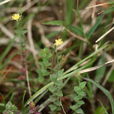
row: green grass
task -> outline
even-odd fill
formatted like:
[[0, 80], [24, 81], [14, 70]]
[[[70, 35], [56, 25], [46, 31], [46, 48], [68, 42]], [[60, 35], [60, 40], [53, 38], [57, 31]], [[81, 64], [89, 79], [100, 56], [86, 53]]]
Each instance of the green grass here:
[[[113, 85], [114, 81], [113, 77], [114, 71], [113, 58], [114, 44], [113, 35], [113, 31], [107, 35], [101, 40], [97, 44], [96, 40], [111, 29], [113, 24], [114, 2], [111, 0], [105, 4], [99, 7], [93, 8], [88, 9], [90, 1], [88, 0], [81, 1], [79, 0], [59, 0], [61, 1], [53, 0], [40, 1], [34, 0], [27, 0], [29, 1], [22, 0], [12, 1], [12, 0], [2, 4], [1, 5], [2, 1], [0, 1], [0, 8], [2, 12], [0, 14], [1, 17], [0, 22], [0, 112], [3, 113], [15, 114], [15, 113], [19, 112], [23, 114], [34, 113], [38, 112], [43, 114], [47, 113], [56, 114], [60, 113], [61, 114], [91, 114], [114, 114], [114, 98], [113, 91], [114, 93]], [[18, 21], [12, 20], [11, 16], [15, 13], [19, 13], [22, 17]], [[54, 41], [60, 39], [64, 42], [58, 46]], [[103, 0], [102, 4], [107, 2]], [[84, 12], [86, 12], [84, 16], [82, 16]], [[92, 6], [96, 4], [90, 5]], [[105, 97], [101, 96], [105, 95]]]

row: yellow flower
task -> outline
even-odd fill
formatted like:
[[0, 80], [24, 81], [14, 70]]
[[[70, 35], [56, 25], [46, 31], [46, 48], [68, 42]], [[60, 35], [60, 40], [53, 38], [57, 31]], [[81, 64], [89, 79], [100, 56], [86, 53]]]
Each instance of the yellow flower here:
[[54, 46], [55, 45], [56, 46], [60, 46], [62, 43], [63, 45], [63, 43], [62, 39], [59, 39], [55, 40]]
[[18, 13], [16, 13], [12, 15], [12, 20], [18, 21], [19, 19], [20, 21], [21, 15]]

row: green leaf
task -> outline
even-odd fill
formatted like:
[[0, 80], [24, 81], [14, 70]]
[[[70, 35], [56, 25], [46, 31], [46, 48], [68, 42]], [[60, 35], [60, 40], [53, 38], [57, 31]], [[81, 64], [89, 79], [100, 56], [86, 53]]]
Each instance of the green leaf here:
[[82, 96], [78, 96], [74, 95], [74, 98], [73, 98], [75, 102], [76, 102], [82, 99]]
[[111, 73], [111, 74], [108, 80], [110, 82], [114, 82], [114, 69]]
[[[106, 70], [106, 66], [104, 66], [102, 67], [97, 70], [96, 71], [95, 81], [98, 82], [100, 82], [104, 75]], [[98, 62], [98, 66], [105, 63], [105, 57], [103, 55]]]
[[41, 50], [39, 54], [40, 57], [42, 57], [42, 59], [48, 59], [52, 57], [52, 54], [48, 48], [45, 48]]
[[16, 106], [14, 105], [10, 102], [10, 101], [6, 104], [5, 109], [3, 113], [3, 114], [7, 114], [5, 113], [10, 114], [15, 114], [18, 110]]
[[65, 25], [70, 25], [72, 22], [74, 14], [73, 16], [74, 3], [75, 4], [74, 0], [66, 0], [66, 14], [65, 21]]
[[[58, 71], [55, 72], [57, 73], [50, 75], [50, 80], [51, 78], [52, 82], [53, 80], [56, 85], [61, 84], [59, 82], [61, 81], [57, 81], [57, 78], [61, 77], [62, 75], [63, 77], [63, 71], [65, 70], [60, 70]], [[57, 82], [57, 83], [56, 84], [56, 82]]]
[[84, 114], [83, 110], [80, 108], [76, 110], [76, 113], [79, 114]]
[[112, 114], [114, 114], [114, 100], [109, 91], [104, 88], [100, 85], [94, 81], [90, 79], [86, 78], [83, 78], [86, 80], [92, 83], [100, 89], [108, 98], [110, 102], [112, 110]]
[[42, 24], [49, 25], [60, 25], [58, 26], [63, 25], [63, 21], [59, 20], [56, 20], [52, 21], [45, 22]]
[[7, 45], [6, 49], [4, 51], [1, 55], [0, 58], [0, 62], [4, 61], [3, 60], [9, 52], [11, 49], [13, 45], [16, 38], [16, 37], [12, 39], [9, 43], [9, 45]]
[[9, 110], [13, 111], [17, 111], [17, 107], [10, 102], [9, 101], [6, 105], [6, 109]]
[[67, 28], [68, 29], [75, 34], [80, 35], [82, 36], [83, 34], [83, 30], [80, 28], [76, 26], [68, 25]]
[[[76, 109], [79, 109], [84, 103], [83, 101], [77, 101], [77, 103], [73, 105], [73, 107], [74, 109], [73, 109], [75, 111]], [[71, 107], [72, 107], [72, 106]], [[71, 108], [72, 109], [72, 108]]]
[[54, 31], [50, 33], [45, 36], [49, 39], [56, 37], [58, 35], [59, 35], [60, 32], [58, 31]]
[[77, 94], [78, 93], [82, 91], [80, 87], [76, 86], [75, 85], [74, 90]]
[[50, 77], [51, 81], [56, 82], [57, 80], [57, 76], [54, 74], [50, 75]]
[[60, 80], [58, 82], [58, 79], [55, 83], [55, 84], [59, 90], [61, 88], [65, 85], [64, 84], [62, 80]]
[[39, 75], [39, 77], [41, 77], [49, 75], [48, 69], [47, 71], [45, 68], [40, 68], [42, 69], [38, 69], [37, 72]]
[[83, 89], [85, 88], [86, 84], [86, 82], [81, 82], [79, 85], [80, 88]]
[[77, 110], [77, 109], [76, 105], [71, 105], [70, 107], [73, 111]]
[[84, 94], [86, 93], [82, 91], [78, 93], [77, 91], [77, 93], [79, 96], [83, 98], [86, 94]]
[[49, 106], [51, 110], [51, 111], [55, 111], [57, 108], [55, 105], [51, 104]]
[[98, 27], [101, 23], [103, 18], [103, 16], [99, 16], [96, 21], [96, 22], [92, 28], [91, 28], [87, 34], [87, 37], [90, 38]]
[[38, 82], [43, 83], [44, 81], [44, 77], [43, 76], [39, 76], [38, 78]]
[[60, 106], [61, 104], [59, 98], [57, 101], [56, 99], [56, 102], [53, 103], [57, 106]]
[[58, 78], [63, 76], [64, 70], [63, 69], [58, 71], [57, 72], [57, 76]]
[[15, 114], [15, 113], [9, 110], [7, 110], [2, 113], [4, 114]]
[[114, 6], [111, 6], [113, 7], [109, 7], [106, 11], [105, 9], [104, 14], [108, 14], [113, 12], [114, 10]]
[[106, 109], [102, 106], [101, 106], [96, 109], [94, 114], [109, 114], [104, 110]]
[[56, 92], [56, 90], [55, 86], [49, 86], [51, 87], [47, 89], [52, 93]]
[[82, 100], [80, 101], [78, 101], [77, 104], [79, 107], [83, 105], [84, 103]]
[[58, 97], [62, 97], [63, 95], [63, 94], [61, 90], [57, 91], [56, 90], [55, 95]]

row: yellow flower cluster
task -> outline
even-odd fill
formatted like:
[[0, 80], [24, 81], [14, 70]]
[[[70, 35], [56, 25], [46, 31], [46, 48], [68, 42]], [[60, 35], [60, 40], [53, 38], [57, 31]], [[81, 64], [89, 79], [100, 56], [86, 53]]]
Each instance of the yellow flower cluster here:
[[57, 46], [59, 46], [63, 44], [63, 40], [62, 39], [59, 39], [55, 40], [55, 41], [54, 45]]
[[21, 19], [21, 15], [18, 13], [14, 13], [16, 14], [13, 14], [11, 18], [13, 19], [11, 20], [19, 21]]

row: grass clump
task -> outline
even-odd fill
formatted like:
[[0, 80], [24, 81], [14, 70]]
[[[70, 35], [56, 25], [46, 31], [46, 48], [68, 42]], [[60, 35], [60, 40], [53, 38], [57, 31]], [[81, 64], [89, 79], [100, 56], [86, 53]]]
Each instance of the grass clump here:
[[24, 114], [114, 114], [114, 92], [113, 85], [114, 81], [113, 77], [114, 73], [114, 53], [114, 41], [113, 37], [114, 31], [113, 23], [114, 3], [112, 0], [108, 1], [102, 0], [101, 2], [92, 0], [93, 1], [86, 0], [82, 1], [78, 0], [46, 0], [42, 1], [38, 0], [19, 0], [15, 1], [9, 0], [5, 0], [0, 2], [0, 9], [2, 9], [0, 23], [0, 113], [7, 114], [17, 114], [15, 113]]

